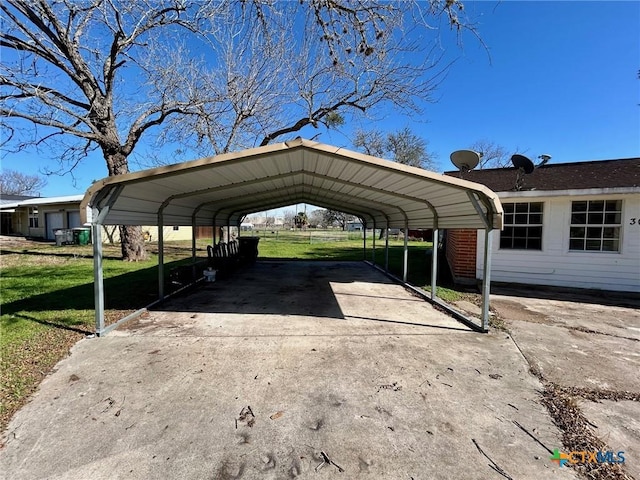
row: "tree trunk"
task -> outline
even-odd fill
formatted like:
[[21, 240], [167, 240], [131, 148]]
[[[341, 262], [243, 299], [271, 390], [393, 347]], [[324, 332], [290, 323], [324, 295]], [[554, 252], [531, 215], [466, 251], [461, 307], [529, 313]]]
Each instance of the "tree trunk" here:
[[[145, 247], [141, 226], [119, 225], [122, 259], [126, 261], [139, 261], [146, 260], [148, 257]], [[129, 172], [127, 157], [118, 151], [117, 153], [105, 153], [105, 158], [107, 162], [109, 176], [115, 176], [124, 174]]]
[[148, 256], [144, 246], [144, 239], [141, 227], [137, 226], [122, 225], [119, 226], [121, 242], [122, 259], [126, 261], [139, 261], [146, 260]]

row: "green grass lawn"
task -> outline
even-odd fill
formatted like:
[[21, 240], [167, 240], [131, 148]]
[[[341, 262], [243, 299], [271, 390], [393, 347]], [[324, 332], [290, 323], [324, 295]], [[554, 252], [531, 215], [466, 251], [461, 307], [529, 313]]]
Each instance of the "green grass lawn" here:
[[[95, 331], [94, 318], [93, 265], [91, 246], [72, 246], [58, 247], [45, 243], [30, 242], [19, 247], [5, 247], [0, 253], [1, 310], [0, 323], [0, 430], [4, 430], [13, 413], [23, 405], [42, 379], [79, 339]], [[148, 244], [150, 258], [144, 262], [130, 263], [119, 260], [119, 246], [104, 246], [105, 303], [107, 324], [115, 322], [129, 313], [147, 305], [157, 298], [157, 244]], [[261, 237], [258, 247], [260, 259], [288, 259], [354, 261], [363, 260], [363, 243], [359, 233], [332, 231], [288, 231], [262, 232], [252, 233]], [[430, 243], [410, 241], [408, 282], [423, 287], [430, 282]], [[191, 241], [165, 244], [165, 273], [167, 277], [172, 267], [191, 262]], [[403, 241], [390, 240], [389, 259], [390, 272], [398, 276], [402, 276]], [[384, 241], [377, 240], [376, 263], [384, 266]], [[207, 240], [197, 240], [198, 258], [205, 259]], [[439, 294], [450, 300], [457, 294], [454, 290], [439, 290]], [[367, 260], [372, 258], [372, 238], [367, 238]]]

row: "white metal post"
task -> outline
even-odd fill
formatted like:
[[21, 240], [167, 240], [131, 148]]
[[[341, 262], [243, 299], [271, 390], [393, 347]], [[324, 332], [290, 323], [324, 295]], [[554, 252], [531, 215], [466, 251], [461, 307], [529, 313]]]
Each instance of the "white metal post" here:
[[404, 240], [404, 247], [403, 270], [403, 280], [406, 284], [407, 281], [408, 265], [408, 233], [409, 235], [408, 226], [408, 220], [405, 219]]
[[[95, 315], [96, 335], [100, 336], [104, 330], [104, 294], [103, 271], [103, 257], [101, 233], [102, 225], [93, 223], [91, 227], [92, 231], [93, 256], [94, 270], [94, 295]], [[97, 217], [97, 210], [94, 210], [93, 217]]]
[[159, 300], [164, 300], [164, 256], [163, 249], [164, 243], [163, 226], [163, 214], [159, 212], [158, 217], [158, 283], [158, 294]]
[[482, 295], [482, 324], [481, 326], [483, 331], [488, 331], [490, 296], [490, 273], [491, 267], [492, 245], [492, 238], [491, 231], [487, 228], [485, 231], [484, 254], [483, 274]]
[[374, 218], [373, 222], [372, 237], [372, 264], [374, 264], [375, 266], [376, 258], [376, 223]]
[[362, 221], [363, 231], [363, 260], [366, 260], [366, 231], [367, 227], [366, 226], [366, 222]]
[[195, 215], [193, 215], [192, 218], [192, 263], [194, 263], [195, 264], [197, 259], [196, 254], [196, 231], [197, 231]]
[[439, 231], [436, 227], [433, 231], [432, 257], [431, 285], [431, 300], [435, 299], [436, 295], [437, 283], [438, 259], [438, 247]]
[[388, 272], [389, 262], [389, 223], [387, 219], [385, 230], [385, 272]]

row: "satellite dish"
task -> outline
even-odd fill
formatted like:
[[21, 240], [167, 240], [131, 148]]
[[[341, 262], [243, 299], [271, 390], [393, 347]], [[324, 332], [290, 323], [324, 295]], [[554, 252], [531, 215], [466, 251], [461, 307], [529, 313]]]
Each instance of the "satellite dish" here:
[[536, 167], [536, 168], [540, 167], [544, 165], [552, 158], [551, 155], [547, 154], [542, 154], [537, 157], [542, 160], [541, 161]]
[[458, 150], [451, 153], [450, 158], [452, 163], [461, 171], [469, 171], [476, 167], [480, 161], [481, 155], [475, 151], [469, 150]]
[[514, 154], [511, 158], [513, 165], [518, 169], [523, 169], [525, 174], [529, 174], [533, 172], [535, 167], [532, 161], [528, 158], [522, 155], [518, 154]]

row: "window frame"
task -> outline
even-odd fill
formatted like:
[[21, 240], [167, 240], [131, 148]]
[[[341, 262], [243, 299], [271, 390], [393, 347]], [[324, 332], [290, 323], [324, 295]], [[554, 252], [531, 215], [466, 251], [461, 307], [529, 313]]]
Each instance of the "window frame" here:
[[29, 207], [28, 210], [28, 224], [30, 229], [35, 228], [33, 229], [39, 228], [39, 210], [37, 206], [35, 207]]
[[[543, 243], [544, 233], [545, 201], [516, 201], [514, 202], [502, 202], [504, 213], [504, 226], [498, 241], [499, 250], [510, 251], [529, 251], [542, 252], [544, 247]], [[504, 237], [507, 228], [513, 229], [520, 228], [524, 228], [526, 233], [524, 237], [520, 236], [516, 237], [513, 230], [509, 237]], [[531, 237], [528, 230], [533, 228], [540, 228], [540, 233], [539, 237]], [[539, 247], [533, 247], [529, 246], [529, 242], [539, 238]], [[537, 222], [531, 222], [531, 215], [539, 215], [541, 221]], [[526, 222], [522, 223], [516, 222], [517, 216], [521, 217], [526, 215]], [[515, 246], [517, 239], [524, 240], [526, 246]], [[511, 246], [504, 246], [503, 241], [503, 237], [510, 240]], [[539, 211], [532, 211], [532, 205], [539, 205]], [[518, 207], [526, 204], [526, 212], [522, 212], [522, 207]], [[512, 221], [508, 222], [510, 216], [512, 216]]]
[[[572, 200], [570, 204], [569, 230], [568, 241], [568, 252], [573, 253], [594, 253], [617, 254], [622, 253], [623, 220], [624, 200], [620, 198], [608, 199], [590, 199]], [[599, 249], [588, 248], [588, 241], [594, 242], [599, 240]], [[585, 210], [574, 210], [574, 206], [580, 203], [586, 204]], [[589, 229], [592, 232], [597, 229], [601, 230], [598, 238], [589, 235]], [[618, 248], [613, 249], [604, 249], [605, 242], [610, 242]], [[576, 248], [571, 245], [580, 239], [582, 242], [582, 248]], [[617, 222], [608, 222], [606, 217], [612, 215], [617, 218]], [[602, 203], [602, 209], [591, 208], [593, 203]], [[615, 233], [610, 236], [605, 236], [605, 230], [610, 229]], [[575, 218], [584, 214], [584, 222], [578, 221], [574, 221]], [[608, 204], [615, 201], [616, 209], [609, 209]], [[578, 229], [583, 229], [584, 233], [578, 236], [574, 232]], [[597, 219], [599, 215], [603, 220], [590, 222], [591, 218]]]

